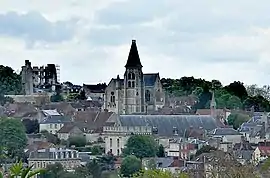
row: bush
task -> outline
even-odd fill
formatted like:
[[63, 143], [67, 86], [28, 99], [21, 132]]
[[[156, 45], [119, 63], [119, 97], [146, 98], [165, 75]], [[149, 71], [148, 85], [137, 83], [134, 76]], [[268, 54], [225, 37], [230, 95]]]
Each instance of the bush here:
[[75, 145], [73, 146], [80, 147], [84, 147], [86, 144], [86, 140], [85, 136], [75, 136], [71, 137], [68, 139], [69, 143], [70, 146]]

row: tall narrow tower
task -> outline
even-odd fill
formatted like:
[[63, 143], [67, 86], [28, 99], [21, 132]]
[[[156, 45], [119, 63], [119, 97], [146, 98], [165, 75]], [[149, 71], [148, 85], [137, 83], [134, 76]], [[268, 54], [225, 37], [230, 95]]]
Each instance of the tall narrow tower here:
[[212, 97], [210, 105], [211, 115], [212, 117], [216, 118], [216, 105], [217, 105], [215, 100], [214, 91], [213, 89], [212, 92]]
[[124, 112], [125, 114], [140, 113], [145, 112], [144, 86], [144, 82], [142, 68], [143, 67], [140, 60], [136, 43], [136, 40], [132, 40], [132, 42], [127, 62], [125, 66], [126, 70], [124, 76]]

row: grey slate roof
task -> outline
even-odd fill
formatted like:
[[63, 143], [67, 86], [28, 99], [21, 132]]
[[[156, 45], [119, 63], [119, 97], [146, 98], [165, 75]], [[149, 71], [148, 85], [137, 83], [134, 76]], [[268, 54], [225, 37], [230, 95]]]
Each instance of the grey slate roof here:
[[218, 127], [219, 123], [219, 121], [210, 116], [194, 115], [120, 115], [119, 117], [119, 121], [122, 126], [149, 126], [156, 127], [158, 130], [158, 135], [163, 136], [173, 136], [174, 134], [174, 126], [177, 130], [179, 136], [184, 136], [184, 133], [190, 128], [202, 128], [208, 131], [212, 130]]
[[232, 128], [217, 128], [210, 132], [211, 135], [243, 135], [236, 130]]
[[144, 82], [146, 87], [149, 86], [154, 86], [154, 85], [159, 74], [157, 73], [152, 73], [154, 74], [148, 73], [150, 74], [145, 74], [143, 75], [144, 79]]
[[60, 116], [53, 115], [55, 116], [50, 116], [46, 117], [43, 121], [40, 122], [40, 124], [53, 124], [62, 123], [66, 123], [71, 122], [71, 118], [64, 116], [60, 115]]

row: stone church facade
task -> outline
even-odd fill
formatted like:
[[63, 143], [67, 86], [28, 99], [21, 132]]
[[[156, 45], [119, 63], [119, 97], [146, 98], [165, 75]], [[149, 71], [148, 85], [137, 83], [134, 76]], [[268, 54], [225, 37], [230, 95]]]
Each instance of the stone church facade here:
[[119, 74], [116, 78], [112, 78], [107, 87], [105, 91], [104, 102], [104, 109], [120, 114], [133, 114], [146, 113], [149, 111], [157, 110], [158, 108], [162, 108], [165, 104], [165, 95], [160, 79], [159, 73], [150, 73], [144, 74], [142, 70], [142, 66], [137, 48], [136, 41], [132, 39], [132, 42], [127, 62], [125, 66], [126, 70], [124, 74], [124, 79], [119, 78]]

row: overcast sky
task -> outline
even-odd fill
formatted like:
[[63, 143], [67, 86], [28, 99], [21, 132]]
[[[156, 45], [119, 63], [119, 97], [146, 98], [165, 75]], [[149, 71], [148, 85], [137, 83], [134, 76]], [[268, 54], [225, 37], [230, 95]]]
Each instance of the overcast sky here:
[[110, 79], [118, 74], [123, 75], [128, 54], [132, 39], [136, 39], [144, 73], [159, 72], [162, 77], [179, 78], [183, 76], [191, 76], [204, 78], [208, 80], [219, 79], [224, 85], [238, 79], [246, 84], [257, 84], [261, 85], [270, 83], [270, 0], [264, 0], [0, 0], [0, 62], [17, 70], [24, 64], [24, 60], [28, 59], [35, 65], [43, 65], [49, 63], [59, 64], [61, 68], [61, 81], [70, 81], [77, 84], [103, 82], [108, 83]]

